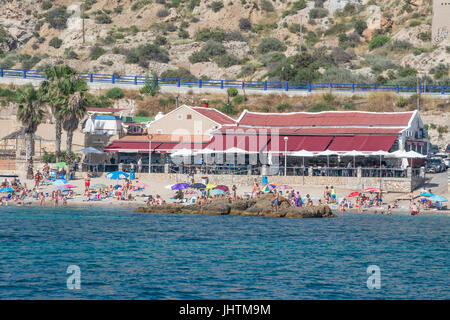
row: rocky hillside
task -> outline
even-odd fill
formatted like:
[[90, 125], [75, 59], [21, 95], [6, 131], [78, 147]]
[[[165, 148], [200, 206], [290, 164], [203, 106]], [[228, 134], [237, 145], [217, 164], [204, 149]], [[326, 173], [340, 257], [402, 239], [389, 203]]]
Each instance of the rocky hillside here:
[[[378, 83], [415, 84], [419, 75], [425, 83], [449, 83], [448, 66], [450, 58], [450, 43], [435, 45], [431, 42], [431, 0], [292, 0], [87, 0], [81, 1], [55, 0], [0, 0], [0, 67], [11, 68], [42, 69], [49, 64], [67, 64], [81, 72], [128, 74], [148, 74], [154, 71], [161, 76], [171, 76], [284, 81], [367, 82]], [[300, 41], [300, 21], [303, 37]], [[302, 42], [302, 55], [298, 53]]]

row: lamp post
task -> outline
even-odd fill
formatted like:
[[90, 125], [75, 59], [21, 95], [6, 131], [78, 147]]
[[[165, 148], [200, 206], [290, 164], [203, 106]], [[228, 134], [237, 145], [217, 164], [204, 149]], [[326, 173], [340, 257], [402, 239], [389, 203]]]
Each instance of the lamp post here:
[[284, 170], [284, 174], [286, 177], [287, 171], [287, 145], [288, 137], [286, 136], [284, 137], [285, 147], [285, 162], [284, 160], [285, 164], [284, 162], [285, 167]]
[[151, 172], [151, 152], [152, 154], [151, 145], [152, 135], [150, 134], [148, 135], [149, 143], [149, 175]]

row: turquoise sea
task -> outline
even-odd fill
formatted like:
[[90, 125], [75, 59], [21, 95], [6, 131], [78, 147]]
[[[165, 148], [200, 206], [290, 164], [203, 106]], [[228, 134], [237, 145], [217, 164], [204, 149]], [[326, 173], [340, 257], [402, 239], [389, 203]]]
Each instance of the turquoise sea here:
[[[248, 217], [133, 213], [131, 208], [113, 207], [46, 208], [0, 207], [0, 299], [393, 299], [450, 299], [450, 217], [437, 215], [422, 216], [361, 214], [346, 214], [335, 219], [293, 219]], [[69, 265], [80, 266], [81, 290], [68, 290], [66, 281], [69, 276], [66, 272]], [[381, 288], [376, 291], [367, 288], [367, 268], [370, 264], [380, 267]]]

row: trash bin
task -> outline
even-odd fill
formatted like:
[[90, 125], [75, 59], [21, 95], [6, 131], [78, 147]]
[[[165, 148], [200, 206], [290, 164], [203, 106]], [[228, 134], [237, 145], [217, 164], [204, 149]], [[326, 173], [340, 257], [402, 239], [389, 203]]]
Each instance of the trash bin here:
[[135, 179], [135, 170], [130, 170], [130, 179], [133, 180]]
[[207, 185], [208, 183], [208, 177], [204, 177], [200, 178], [202, 179], [202, 184]]
[[262, 183], [263, 185], [267, 185], [268, 183], [268, 181], [267, 176], [263, 176], [262, 179]]

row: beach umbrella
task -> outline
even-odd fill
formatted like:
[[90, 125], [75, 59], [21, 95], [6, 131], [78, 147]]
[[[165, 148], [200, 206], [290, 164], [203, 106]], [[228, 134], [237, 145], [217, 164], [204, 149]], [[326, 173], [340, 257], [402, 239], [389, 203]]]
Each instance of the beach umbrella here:
[[287, 189], [285, 190], [289, 189], [293, 189], [294, 188], [288, 185], [280, 185], [282, 186], [278, 186], [277, 189]]
[[217, 152], [214, 150], [209, 148], [206, 148], [199, 150], [193, 153], [196, 155], [199, 154], [211, 154]]
[[418, 196], [426, 197], [430, 197], [435, 196], [435, 194], [428, 192], [423, 192]]
[[79, 152], [86, 153], [99, 154], [103, 154], [104, 152], [92, 147], [86, 147], [88, 148], [81, 149], [76, 152]]
[[70, 184], [65, 184], [64, 187], [69, 188], [74, 188], [77, 186]]
[[446, 202], [449, 200], [443, 196], [439, 195], [434, 195], [430, 197], [429, 200], [435, 202]]
[[380, 192], [380, 189], [378, 188], [367, 188], [363, 190], [363, 192], [367, 192], [371, 193], [376, 192]]
[[193, 150], [184, 148], [179, 150], [178, 150], [170, 155], [171, 157], [182, 156], [192, 156], [193, 154]]
[[338, 155], [338, 153], [334, 151], [329, 150], [325, 150], [325, 151], [320, 152], [316, 155], [321, 156], [326, 156], [327, 158], [327, 165], [329, 168], [329, 156], [336, 155]]
[[303, 167], [304, 165], [305, 156], [306, 157], [313, 157], [314, 155], [314, 153], [303, 149], [304, 150], [297, 151], [290, 154], [291, 156], [298, 157], [302, 157], [303, 159]]
[[194, 183], [190, 185], [190, 188], [199, 189], [205, 189], [206, 187], [206, 185], [201, 183]]
[[118, 180], [128, 178], [129, 175], [126, 173], [122, 171], [114, 171], [106, 174], [105, 177], [108, 179]]
[[227, 149], [224, 151], [222, 151], [223, 153], [230, 154], [236, 153], [241, 154], [256, 153], [258, 152], [250, 152], [243, 149], [242, 149], [235, 147], [230, 147], [232, 148]]
[[189, 188], [189, 184], [185, 183], [178, 183], [172, 186], [171, 187], [172, 190], [181, 190]]
[[211, 191], [212, 194], [217, 195], [224, 195], [227, 193], [223, 190], [219, 189], [215, 189]]
[[206, 189], [214, 189], [216, 186], [217, 185], [211, 184], [207, 184], [206, 187]]
[[268, 192], [273, 190], [276, 189], [276, 185], [270, 184], [263, 186], [263, 190], [264, 192]]
[[348, 152], [347, 152], [342, 155], [345, 156], [352, 156], [354, 161], [353, 162], [353, 166], [355, 169], [355, 160], [356, 156], [364, 156], [364, 153], [363, 153], [359, 151], [353, 150]]
[[66, 163], [64, 162], [59, 162], [54, 164], [56, 165], [54, 166], [59, 167], [65, 167], [66, 165]]
[[216, 190], [222, 190], [226, 192], [230, 190], [229, 189], [227, 186], [223, 185], [218, 185], [213, 189]]
[[355, 197], [359, 195], [361, 193], [357, 192], [353, 192], [349, 194], [348, 197]]
[[0, 189], [0, 192], [7, 192], [9, 193], [14, 191], [14, 189], [9, 187], [4, 187]]

